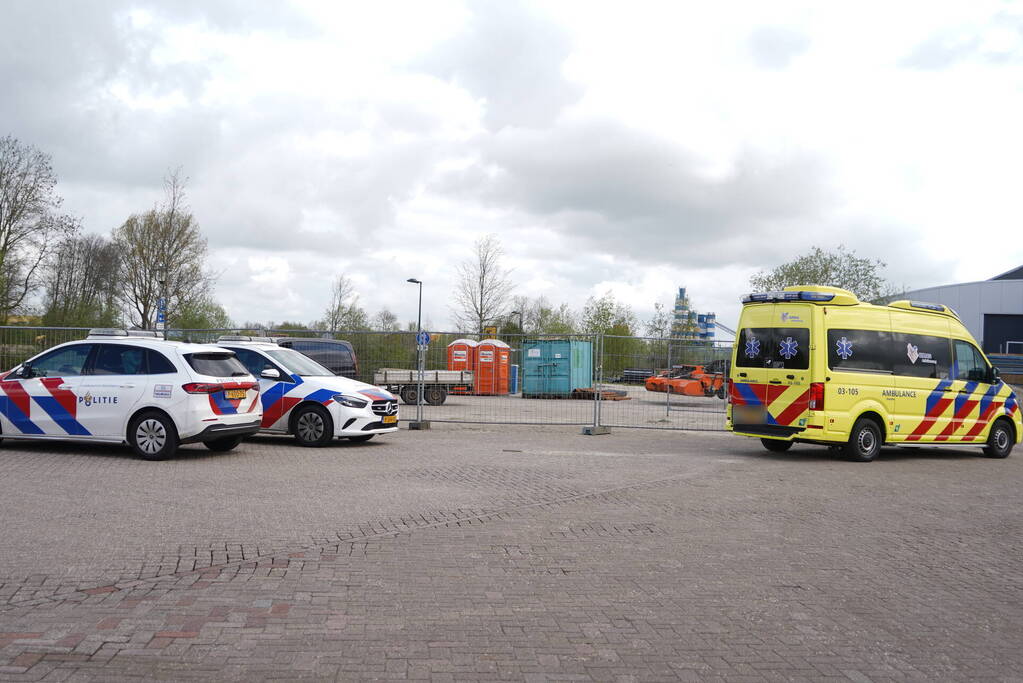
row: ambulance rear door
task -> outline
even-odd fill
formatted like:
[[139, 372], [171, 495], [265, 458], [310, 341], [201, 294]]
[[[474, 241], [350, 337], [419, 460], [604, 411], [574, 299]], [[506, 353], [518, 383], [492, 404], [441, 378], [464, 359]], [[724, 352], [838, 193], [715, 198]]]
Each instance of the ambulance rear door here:
[[[736, 363], [733, 370], [732, 403], [733, 428], [737, 430], [782, 437], [797, 434], [806, 428], [811, 372], [811, 329], [817, 306], [798, 302], [781, 302], [768, 304], [747, 305], [744, 309], [737, 337]], [[752, 427], [760, 424], [759, 429], [743, 429], [743, 424]]]

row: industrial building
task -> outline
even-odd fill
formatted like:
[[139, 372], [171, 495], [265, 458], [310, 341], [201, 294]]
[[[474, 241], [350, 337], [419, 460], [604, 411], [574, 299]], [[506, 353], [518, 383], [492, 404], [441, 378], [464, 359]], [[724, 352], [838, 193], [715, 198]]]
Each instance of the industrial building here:
[[901, 293], [892, 299], [906, 299], [944, 304], [955, 310], [964, 324], [979, 342], [986, 353], [1002, 353], [1023, 354], [1023, 265], [987, 280], [927, 288]]
[[714, 341], [715, 336], [716, 318], [715, 313], [698, 313], [691, 309], [685, 287], [680, 287], [675, 302], [671, 336], [685, 341]]

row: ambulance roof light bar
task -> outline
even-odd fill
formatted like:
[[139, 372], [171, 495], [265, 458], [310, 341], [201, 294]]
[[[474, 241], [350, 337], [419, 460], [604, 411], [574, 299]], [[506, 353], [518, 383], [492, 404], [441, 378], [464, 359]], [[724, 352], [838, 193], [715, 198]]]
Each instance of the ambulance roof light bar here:
[[835, 294], [831, 293], [808, 291], [771, 291], [773, 292], [755, 293], [749, 294], [742, 298], [742, 303], [749, 303], [774, 302], [785, 301], [800, 301], [827, 302], [835, 299]]

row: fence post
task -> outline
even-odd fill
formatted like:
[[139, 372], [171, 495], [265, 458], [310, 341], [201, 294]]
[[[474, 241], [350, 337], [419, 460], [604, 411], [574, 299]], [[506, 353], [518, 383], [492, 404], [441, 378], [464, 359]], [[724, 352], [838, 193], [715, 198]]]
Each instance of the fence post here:
[[601, 425], [601, 398], [600, 385], [603, 379], [603, 368], [604, 334], [596, 334], [593, 341], [593, 350], [594, 384], [592, 388], [594, 392], [594, 409], [593, 424], [582, 427], [582, 435], [602, 435], [611, 433], [609, 428]]

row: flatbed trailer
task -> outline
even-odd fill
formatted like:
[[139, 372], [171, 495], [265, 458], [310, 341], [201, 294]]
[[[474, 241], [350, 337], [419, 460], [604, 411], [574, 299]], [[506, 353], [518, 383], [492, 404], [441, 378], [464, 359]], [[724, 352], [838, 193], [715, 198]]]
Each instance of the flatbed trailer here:
[[[444, 403], [450, 390], [455, 387], [473, 387], [474, 372], [466, 370], [423, 370], [423, 384], [424, 402], [430, 405], [439, 405]], [[405, 404], [416, 404], [418, 400], [419, 370], [382, 368], [373, 373], [373, 383], [400, 396]]]

